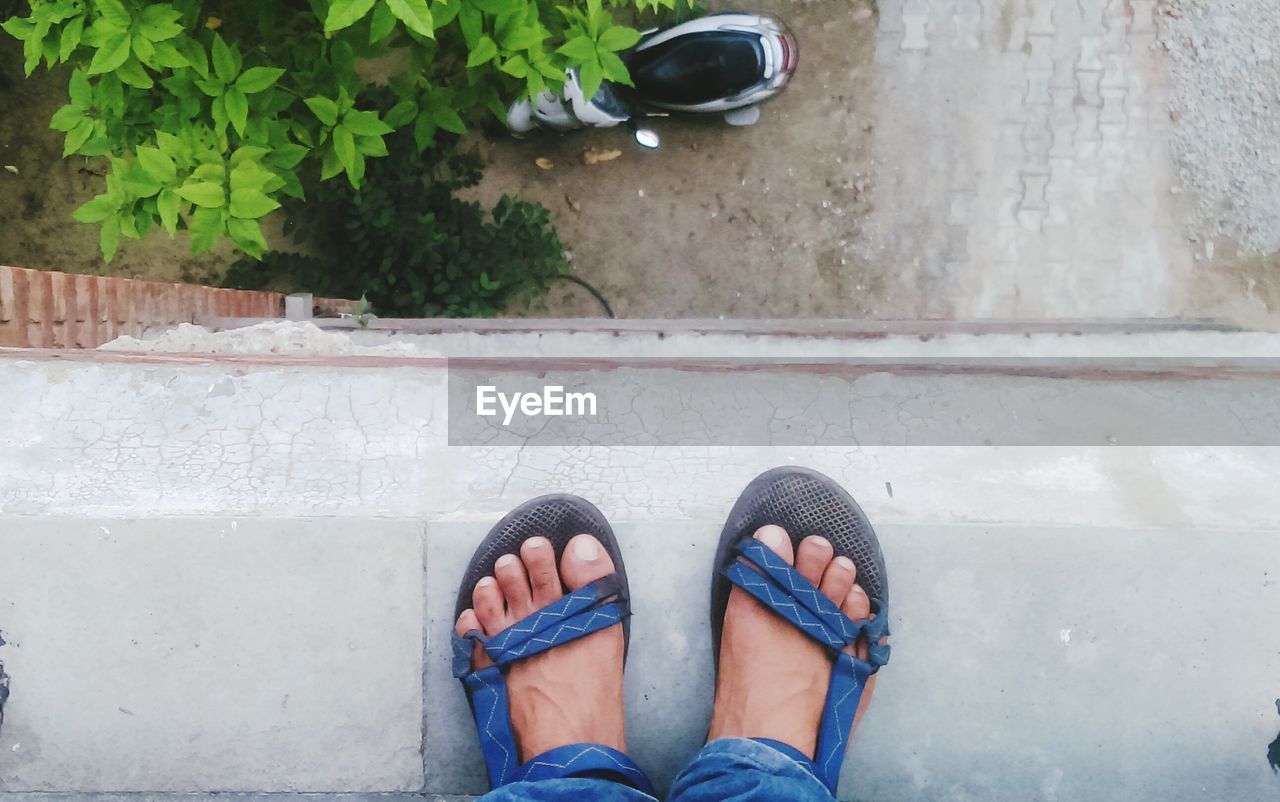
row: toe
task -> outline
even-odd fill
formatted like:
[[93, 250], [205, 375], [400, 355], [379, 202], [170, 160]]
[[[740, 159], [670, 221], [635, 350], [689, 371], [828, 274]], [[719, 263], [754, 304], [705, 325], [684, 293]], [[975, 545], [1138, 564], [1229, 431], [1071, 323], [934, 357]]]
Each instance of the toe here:
[[487, 576], [478, 581], [473, 591], [473, 607], [484, 632], [487, 636], [492, 636], [506, 628], [508, 624], [505, 602], [501, 589], [496, 580], [492, 576]]
[[766, 525], [757, 530], [754, 537], [759, 540], [784, 559], [787, 564], [794, 564], [794, 556], [792, 543], [790, 537], [782, 527], [775, 525]]
[[530, 582], [522, 561], [515, 554], [507, 554], [499, 558], [495, 565], [495, 577], [507, 602], [508, 610], [514, 620], [520, 620], [534, 611]]
[[521, 557], [531, 585], [534, 608], [541, 608], [559, 599], [564, 593], [557, 569], [554, 550], [550, 541], [544, 537], [536, 537], [528, 540], [521, 546]]
[[[802, 540], [798, 546], [795, 562], [795, 568], [803, 577], [816, 586], [821, 582], [825, 571], [831, 563], [834, 551], [831, 543], [823, 537], [812, 535]], [[838, 604], [844, 597], [842, 593], [836, 600]]]
[[[849, 591], [841, 608], [845, 615], [850, 619], [856, 622], [870, 617], [871, 613], [870, 599], [861, 587], [855, 584]], [[867, 659], [868, 654], [867, 645], [864, 639], [860, 637], [856, 645], [855, 654], [861, 659]]]
[[[469, 632], [483, 629], [476, 614], [473, 609], [466, 609], [460, 615], [454, 630], [459, 635], [464, 635]], [[473, 666], [477, 669], [486, 668], [493, 663], [479, 644], [475, 644], [473, 650]]]
[[566, 586], [571, 590], [576, 590], [598, 579], [614, 572], [614, 565], [608, 553], [598, 539], [588, 534], [580, 534], [571, 539], [567, 545], [561, 559], [560, 572]]
[[831, 561], [827, 566], [821, 578], [820, 589], [825, 596], [837, 605], [841, 605], [846, 599], [854, 585], [856, 572], [854, 564], [848, 557], [840, 556]]

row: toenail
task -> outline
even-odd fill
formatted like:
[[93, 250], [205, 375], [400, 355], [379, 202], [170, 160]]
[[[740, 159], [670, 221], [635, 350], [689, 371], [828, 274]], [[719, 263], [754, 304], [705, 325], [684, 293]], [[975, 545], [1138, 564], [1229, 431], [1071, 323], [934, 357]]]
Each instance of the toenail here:
[[486, 576], [479, 580], [476, 585], [477, 588], [484, 587], [494, 584], [495, 581], [494, 578]]
[[765, 527], [758, 534], [758, 539], [774, 549], [780, 548], [783, 543], [783, 539], [782, 532], [776, 527]]
[[545, 548], [548, 544], [548, 541], [544, 538], [539, 537], [528, 540], [525, 544], [527, 548], [536, 550]]
[[497, 568], [505, 568], [514, 564], [517, 558], [511, 554], [507, 554], [502, 556], [496, 561], [495, 566]]
[[844, 569], [850, 571], [854, 570], [855, 566], [852, 560], [844, 556], [840, 556], [836, 558], [835, 562]]
[[599, 559], [600, 553], [600, 548], [596, 540], [590, 537], [578, 539], [574, 545], [574, 553], [576, 557], [585, 561], [591, 562]]

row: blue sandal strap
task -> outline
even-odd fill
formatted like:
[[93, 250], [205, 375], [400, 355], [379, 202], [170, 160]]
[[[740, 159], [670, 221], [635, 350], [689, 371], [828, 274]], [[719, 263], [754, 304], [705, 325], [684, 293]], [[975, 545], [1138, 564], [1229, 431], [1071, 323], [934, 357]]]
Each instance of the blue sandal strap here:
[[623, 753], [610, 747], [598, 744], [572, 744], [551, 749], [529, 760], [518, 769], [515, 781], [531, 781], [574, 777], [607, 775], [644, 793], [654, 795], [652, 784], [635, 763]]
[[[833, 657], [832, 675], [819, 728], [814, 760], [801, 765], [811, 766], [816, 777], [835, 793], [851, 727], [868, 678], [889, 660], [890, 649], [878, 641], [888, 635], [887, 611], [876, 599], [871, 602], [876, 618], [853, 622], [812, 584], [765, 545], [753, 539], [738, 546], [737, 551], [759, 570], [737, 561], [724, 570], [724, 575], [733, 583], [831, 652]], [[864, 661], [841, 651], [858, 640], [864, 634], [869, 645], [868, 660]]]
[[873, 672], [870, 664], [841, 651], [834, 662], [831, 681], [825, 703], [816, 744], [814, 762], [817, 778], [835, 794], [844, 757], [855, 716], [868, 678]]
[[479, 644], [497, 665], [505, 666], [621, 622], [630, 615], [628, 600], [620, 595], [620, 581], [616, 575], [609, 575], [565, 596], [487, 639], [479, 630], [452, 636], [453, 654], [452, 668], [455, 677], [462, 678], [472, 671], [473, 644]]

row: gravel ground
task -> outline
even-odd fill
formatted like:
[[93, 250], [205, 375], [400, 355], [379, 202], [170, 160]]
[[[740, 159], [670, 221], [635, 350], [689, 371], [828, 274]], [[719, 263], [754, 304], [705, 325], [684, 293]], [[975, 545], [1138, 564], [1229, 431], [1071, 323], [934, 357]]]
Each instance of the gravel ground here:
[[1161, 43], [1171, 54], [1175, 90], [1171, 113], [1176, 121], [1173, 147], [1184, 182], [1199, 195], [1193, 225], [1205, 236], [1226, 236], [1237, 240], [1242, 250], [1258, 253], [1280, 252], [1280, 51], [1280, 0], [1166, 0], [1161, 15]]

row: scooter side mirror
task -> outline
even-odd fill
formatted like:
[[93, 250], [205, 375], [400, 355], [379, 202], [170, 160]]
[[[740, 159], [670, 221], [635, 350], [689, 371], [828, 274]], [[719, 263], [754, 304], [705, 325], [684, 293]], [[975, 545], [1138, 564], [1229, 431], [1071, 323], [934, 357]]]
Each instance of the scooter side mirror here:
[[641, 128], [636, 130], [634, 134], [635, 141], [641, 146], [651, 150], [656, 149], [660, 146], [661, 142], [659, 135], [654, 130]]

